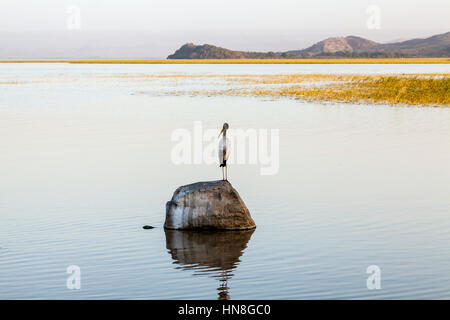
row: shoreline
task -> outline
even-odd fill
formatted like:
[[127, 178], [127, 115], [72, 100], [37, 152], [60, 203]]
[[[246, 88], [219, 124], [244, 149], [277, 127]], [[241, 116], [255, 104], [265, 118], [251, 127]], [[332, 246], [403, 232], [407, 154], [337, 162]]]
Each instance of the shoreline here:
[[74, 59], [28, 60], [0, 60], [0, 63], [58, 63], [81, 64], [450, 64], [450, 57], [445, 58], [384, 58], [380, 59], [360, 58], [341, 58], [331, 59], [327, 58], [321, 59], [174, 59], [170, 60], [166, 59], [97, 59], [85, 59], [87, 60]]

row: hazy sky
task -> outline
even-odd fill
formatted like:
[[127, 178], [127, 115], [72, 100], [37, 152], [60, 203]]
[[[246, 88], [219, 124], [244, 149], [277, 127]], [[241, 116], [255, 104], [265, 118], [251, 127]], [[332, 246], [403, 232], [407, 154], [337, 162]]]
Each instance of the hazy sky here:
[[[113, 54], [116, 46], [120, 46], [122, 51], [126, 47], [144, 48], [152, 52], [144, 55], [151, 57], [164, 57], [185, 42], [210, 43], [233, 49], [275, 51], [303, 48], [331, 36], [357, 35], [381, 42], [427, 36], [450, 31], [450, 1], [446, 0], [370, 0], [307, 0], [261, 0], [255, 1], [233, 0], [16, 0], [0, 0], [0, 36], [8, 48], [0, 48], [0, 55], [13, 54], [15, 49], [23, 51], [27, 44], [44, 48], [46, 43], [59, 38], [56, 44], [62, 55], [65, 50], [88, 50], [101, 45]], [[366, 26], [369, 15], [366, 11], [371, 4], [377, 6], [380, 11], [379, 28], [371, 29]], [[79, 28], [68, 29], [68, 22], [75, 12], [69, 10], [72, 5], [79, 9]]]

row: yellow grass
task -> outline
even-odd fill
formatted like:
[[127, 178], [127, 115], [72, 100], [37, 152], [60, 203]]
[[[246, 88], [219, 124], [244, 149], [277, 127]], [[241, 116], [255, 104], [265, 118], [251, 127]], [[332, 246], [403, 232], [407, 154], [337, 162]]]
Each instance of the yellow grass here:
[[[287, 97], [296, 99], [329, 102], [367, 103], [374, 104], [441, 106], [450, 106], [450, 74], [382, 75], [320, 75], [275, 75], [231, 78], [230, 81], [238, 81], [242, 84], [249, 84], [250, 86], [222, 90], [194, 91], [190, 93], [194, 95], [205, 95], [209, 96], [220, 95], [268, 97], [274, 98]], [[270, 85], [254, 87], [253, 84], [259, 84]], [[277, 84], [289, 84], [284, 86], [272, 86]]]
[[[105, 75], [92, 75], [93, 79], [103, 81], [123, 79], [127, 81], [140, 81], [140, 83], [158, 81], [160, 87], [164, 94], [174, 95], [233, 96], [247, 96], [277, 98], [284, 97], [302, 100], [308, 100], [324, 102], [339, 102], [401, 105], [450, 106], [450, 73], [378, 75], [326, 74], [271, 74], [267, 75], [233, 74], [226, 75], [210, 74], [176, 74], [127, 74]], [[179, 88], [186, 84], [190, 86], [193, 79], [197, 87], [204, 84], [215, 89], [184, 90], [174, 89], [173, 84]], [[0, 85], [23, 84], [17, 80], [0, 80]], [[170, 86], [165, 86], [165, 81], [173, 81]], [[60, 81], [56, 77], [53, 81]]]
[[0, 61], [0, 63], [67, 63], [100, 64], [446, 64], [450, 63], [450, 58], [387, 58], [383, 59], [353, 58], [337, 58], [335, 59], [191, 59], [169, 60], [99, 60], [6, 60]]

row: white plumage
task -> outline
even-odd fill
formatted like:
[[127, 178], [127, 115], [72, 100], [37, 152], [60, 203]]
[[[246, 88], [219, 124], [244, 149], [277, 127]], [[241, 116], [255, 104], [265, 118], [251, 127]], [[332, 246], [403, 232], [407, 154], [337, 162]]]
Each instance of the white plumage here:
[[229, 127], [228, 123], [224, 123], [223, 127], [219, 135], [219, 138], [221, 134], [222, 136], [223, 137], [219, 140], [218, 157], [219, 155], [220, 167], [222, 168], [222, 172], [223, 180], [227, 180], [227, 162], [231, 148], [231, 144], [229, 139], [226, 134]]
[[219, 148], [218, 146], [219, 154], [219, 158], [220, 164], [224, 164], [224, 160], [228, 160], [231, 148], [231, 144], [230, 140], [226, 135], [222, 135], [222, 137], [219, 141]]

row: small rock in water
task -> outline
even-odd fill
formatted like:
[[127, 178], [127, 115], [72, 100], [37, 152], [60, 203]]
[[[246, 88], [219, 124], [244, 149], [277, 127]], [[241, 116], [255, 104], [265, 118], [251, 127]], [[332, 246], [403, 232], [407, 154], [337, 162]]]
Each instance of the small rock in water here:
[[155, 228], [152, 226], [147, 225], [143, 226], [143, 229], [151, 229]]

